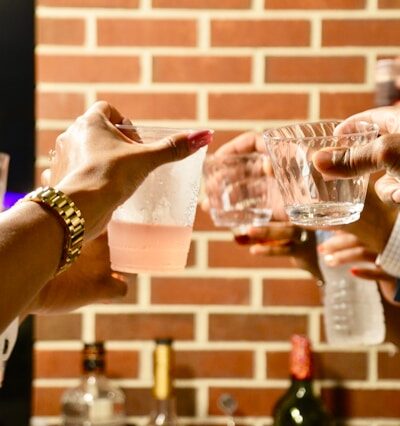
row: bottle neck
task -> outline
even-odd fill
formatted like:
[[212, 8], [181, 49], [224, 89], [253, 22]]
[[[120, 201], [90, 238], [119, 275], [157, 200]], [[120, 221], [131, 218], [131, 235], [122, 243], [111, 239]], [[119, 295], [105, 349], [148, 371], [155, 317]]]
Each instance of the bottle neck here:
[[313, 369], [312, 362], [311, 348], [309, 340], [303, 336], [294, 336], [292, 339], [292, 350], [290, 356], [290, 372], [292, 380], [301, 381], [312, 381], [312, 370]]
[[170, 345], [165, 344], [161, 344], [156, 346], [154, 353], [153, 361], [154, 369], [154, 383], [152, 391], [154, 399], [161, 401], [165, 400], [169, 400], [173, 398], [172, 368], [172, 350]]

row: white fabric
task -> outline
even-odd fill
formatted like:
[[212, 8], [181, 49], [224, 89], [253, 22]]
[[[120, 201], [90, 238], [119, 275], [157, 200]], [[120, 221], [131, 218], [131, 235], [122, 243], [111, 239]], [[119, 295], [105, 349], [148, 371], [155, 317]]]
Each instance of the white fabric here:
[[3, 379], [6, 362], [8, 359], [14, 347], [17, 338], [19, 322], [19, 318], [16, 318], [0, 336], [0, 388], [2, 383]]

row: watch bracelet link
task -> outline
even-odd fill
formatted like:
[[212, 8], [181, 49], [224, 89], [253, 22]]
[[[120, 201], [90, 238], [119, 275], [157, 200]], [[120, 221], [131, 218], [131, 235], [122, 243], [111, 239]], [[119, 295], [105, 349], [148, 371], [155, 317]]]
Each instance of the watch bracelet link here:
[[25, 196], [21, 201], [35, 201], [55, 214], [64, 227], [64, 240], [63, 251], [56, 274], [57, 275], [63, 272], [70, 267], [79, 256], [82, 248], [84, 233], [84, 226], [85, 222], [81, 212], [70, 198], [60, 190], [48, 186], [46, 187], [40, 187]]

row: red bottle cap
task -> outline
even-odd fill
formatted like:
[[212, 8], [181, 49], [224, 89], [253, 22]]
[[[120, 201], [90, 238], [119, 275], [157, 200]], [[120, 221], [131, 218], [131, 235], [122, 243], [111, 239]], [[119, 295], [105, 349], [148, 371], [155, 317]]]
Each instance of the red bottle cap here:
[[300, 335], [293, 335], [291, 339], [292, 347], [290, 358], [290, 372], [293, 378], [297, 380], [306, 380], [312, 378], [312, 362], [311, 345], [310, 341], [306, 336]]

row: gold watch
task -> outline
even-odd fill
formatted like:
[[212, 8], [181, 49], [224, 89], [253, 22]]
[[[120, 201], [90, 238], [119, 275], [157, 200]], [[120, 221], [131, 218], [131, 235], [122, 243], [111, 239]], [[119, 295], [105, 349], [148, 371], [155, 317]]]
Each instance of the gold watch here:
[[72, 200], [60, 190], [48, 186], [46, 187], [40, 187], [25, 196], [21, 201], [33, 201], [39, 203], [55, 214], [63, 225], [65, 230], [64, 235], [64, 242], [63, 251], [56, 275], [65, 271], [79, 256], [82, 248], [84, 232], [84, 226], [85, 222], [80, 211]]

